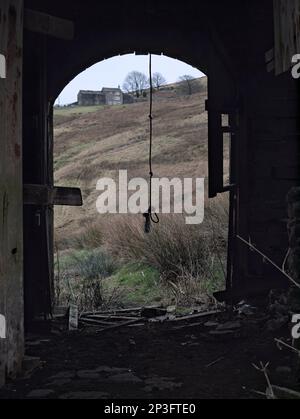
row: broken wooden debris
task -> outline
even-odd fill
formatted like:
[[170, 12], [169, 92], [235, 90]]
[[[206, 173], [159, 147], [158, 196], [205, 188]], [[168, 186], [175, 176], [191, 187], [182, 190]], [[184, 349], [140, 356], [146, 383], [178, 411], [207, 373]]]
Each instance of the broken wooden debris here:
[[140, 321], [140, 317], [126, 316], [114, 316], [101, 315], [97, 314], [95, 315], [91, 315], [86, 317], [86, 318], [94, 320], [105, 320], [105, 319], [112, 322], [115, 321], [119, 321], [126, 320], [130, 321], [131, 320], [135, 320], [139, 319]]
[[225, 357], [223, 356], [214, 361], [206, 365], [205, 368], [209, 368], [219, 363], [224, 360], [225, 360]]
[[24, 205], [43, 206], [55, 205], [60, 206], [82, 206], [83, 204], [82, 192], [79, 188], [75, 188], [57, 187], [51, 188], [46, 185], [25, 184], [23, 188], [23, 199]]
[[223, 312], [220, 310], [212, 310], [214, 311], [209, 311], [196, 314], [185, 316], [179, 317], [172, 321], [178, 322], [181, 321], [187, 321], [195, 319], [209, 317], [213, 315], [220, 314]]
[[155, 306], [150, 307], [127, 309], [123, 309], [111, 311], [102, 311], [82, 313], [78, 321], [83, 325], [88, 326], [99, 326], [103, 328], [98, 331], [99, 332], [125, 327], [135, 327], [144, 325], [147, 322], [153, 323], [164, 322], [187, 322], [179, 328], [202, 326], [200, 322], [189, 324], [187, 323], [196, 319], [201, 319], [221, 313], [221, 310], [208, 311], [187, 316], [175, 317], [174, 308], [170, 309], [166, 309]]

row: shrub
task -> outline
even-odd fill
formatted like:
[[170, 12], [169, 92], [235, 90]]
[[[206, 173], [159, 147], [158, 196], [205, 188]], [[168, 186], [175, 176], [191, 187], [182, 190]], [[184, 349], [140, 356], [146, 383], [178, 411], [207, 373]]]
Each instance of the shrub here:
[[112, 257], [102, 249], [96, 249], [86, 252], [81, 252], [73, 255], [74, 268], [79, 277], [85, 280], [92, 280], [101, 278], [103, 279], [111, 276], [115, 272], [116, 268], [116, 264]]
[[120, 256], [126, 261], [133, 262], [143, 262], [159, 271], [164, 280], [177, 282], [185, 278], [197, 278], [198, 281], [213, 277], [223, 269], [222, 264], [226, 260], [227, 218], [225, 201], [219, 203], [219, 207], [215, 205], [206, 209], [206, 223], [202, 225], [190, 226], [185, 224], [184, 216], [173, 215], [163, 216], [159, 225], [154, 226], [150, 235], [144, 234], [142, 218], [127, 216], [110, 225], [105, 234], [108, 245], [111, 252]]

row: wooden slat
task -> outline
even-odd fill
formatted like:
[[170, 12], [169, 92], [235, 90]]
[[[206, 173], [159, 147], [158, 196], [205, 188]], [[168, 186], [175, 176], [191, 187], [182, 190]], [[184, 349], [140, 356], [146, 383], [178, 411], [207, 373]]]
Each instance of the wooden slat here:
[[29, 9], [25, 9], [24, 18], [24, 28], [30, 31], [35, 32], [54, 37], [65, 40], [74, 40], [74, 23], [68, 20], [63, 19], [55, 17]]
[[78, 188], [56, 187], [55, 187], [53, 191], [54, 191], [53, 196], [53, 205], [70, 206], [82, 206], [83, 204], [82, 194], [80, 189]]
[[73, 206], [82, 206], [83, 204], [82, 196], [80, 188], [70, 188], [58, 187], [50, 188], [46, 185], [24, 185], [23, 192], [24, 205], [48, 206], [50, 205]]

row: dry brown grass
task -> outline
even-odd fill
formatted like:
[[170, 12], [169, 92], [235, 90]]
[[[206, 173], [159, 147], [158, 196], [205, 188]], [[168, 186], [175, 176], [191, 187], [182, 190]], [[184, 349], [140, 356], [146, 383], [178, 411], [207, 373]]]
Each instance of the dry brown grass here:
[[[89, 113], [66, 115], [66, 110], [59, 111], [56, 115], [55, 146], [55, 160], [56, 164], [55, 181], [56, 185], [80, 187], [83, 193], [84, 203], [83, 208], [55, 207], [55, 218], [58, 240], [64, 242], [75, 235], [84, 234], [86, 219], [95, 224], [101, 223], [103, 218], [96, 212], [95, 205], [98, 195], [96, 188], [97, 180], [101, 177], [108, 177], [117, 178], [119, 169], [128, 170], [129, 178], [136, 177], [147, 177], [149, 170], [147, 161], [149, 144], [148, 131], [148, 102], [112, 108], [102, 108]], [[158, 101], [155, 106], [153, 163], [156, 177], [207, 177], [207, 117], [205, 109], [206, 92], [186, 98], [182, 97]]]

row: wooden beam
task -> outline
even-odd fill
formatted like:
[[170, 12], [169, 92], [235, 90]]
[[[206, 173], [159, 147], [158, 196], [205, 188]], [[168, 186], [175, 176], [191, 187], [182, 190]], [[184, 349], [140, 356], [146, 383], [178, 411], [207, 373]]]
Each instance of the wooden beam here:
[[[21, 52], [23, 48], [23, 1], [17, 0], [0, 0], [0, 51], [2, 55], [1, 61], [0, 94], [0, 221], [0, 315], [6, 327], [6, 339], [0, 339], [0, 386], [5, 383], [6, 378], [15, 378], [21, 370], [24, 350], [24, 306], [23, 255], [22, 190], [22, 113], [23, 91], [22, 87], [23, 75], [23, 64]], [[5, 63], [7, 59], [7, 67], [5, 72]]]
[[24, 205], [48, 206], [49, 205], [74, 206], [82, 206], [83, 202], [81, 190], [78, 188], [72, 188], [58, 187], [50, 188], [46, 185], [24, 185], [23, 192]]
[[74, 40], [74, 23], [68, 20], [56, 17], [51, 16], [47, 14], [28, 9], [25, 9], [24, 16], [24, 26], [27, 30], [61, 39], [66, 40]]
[[53, 193], [53, 204], [55, 205], [66, 206], [82, 206], [83, 204], [82, 194], [80, 188], [55, 187], [54, 186]]

